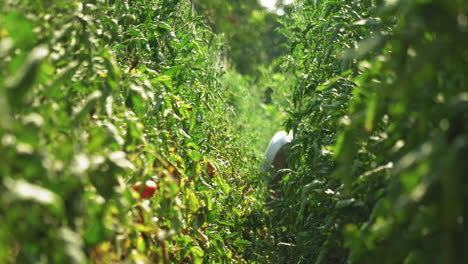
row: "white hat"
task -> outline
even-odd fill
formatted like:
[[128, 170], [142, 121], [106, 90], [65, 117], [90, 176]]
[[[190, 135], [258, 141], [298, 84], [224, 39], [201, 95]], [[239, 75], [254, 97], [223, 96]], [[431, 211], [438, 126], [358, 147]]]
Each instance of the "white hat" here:
[[261, 172], [266, 172], [271, 166], [276, 156], [283, 146], [287, 144], [292, 142], [293, 138], [293, 133], [291, 130], [288, 135], [285, 131], [278, 131], [273, 137], [269, 143], [264, 155], [264, 160], [263, 164], [260, 169]]

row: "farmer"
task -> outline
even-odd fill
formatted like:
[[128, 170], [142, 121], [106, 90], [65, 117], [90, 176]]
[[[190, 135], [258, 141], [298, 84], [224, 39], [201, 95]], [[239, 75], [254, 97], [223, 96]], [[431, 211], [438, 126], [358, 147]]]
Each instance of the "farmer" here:
[[288, 156], [285, 149], [290, 145], [293, 139], [293, 134], [291, 130], [288, 135], [285, 131], [278, 131], [273, 137], [269, 143], [264, 155], [264, 160], [262, 165], [260, 169], [261, 172], [266, 172], [273, 169], [277, 174], [273, 180], [273, 184], [277, 183], [282, 179], [283, 173], [280, 172], [281, 169], [287, 168], [287, 160]]

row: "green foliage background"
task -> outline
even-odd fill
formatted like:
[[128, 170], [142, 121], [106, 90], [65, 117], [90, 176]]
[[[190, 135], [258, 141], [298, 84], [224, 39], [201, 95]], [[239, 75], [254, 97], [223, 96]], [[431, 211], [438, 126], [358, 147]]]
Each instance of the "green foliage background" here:
[[[189, 1], [170, 0], [44, 1], [3, 0], [0, 16], [0, 263], [406, 263], [468, 263], [465, 223], [468, 213], [467, 201], [468, 109], [467, 69], [468, 9], [467, 1], [393, 1], [297, 0], [283, 17], [264, 11], [256, 1], [195, 1], [194, 9]], [[280, 184], [272, 185], [270, 180], [278, 172], [258, 173], [263, 150], [272, 134], [281, 129], [294, 130], [294, 143], [290, 148], [289, 165]], [[132, 188], [135, 182], [151, 179], [159, 183], [155, 196], [142, 200]], [[264, 98], [267, 88], [274, 90], [271, 104]]]
[[233, 1], [199, 0], [194, 2], [196, 10], [203, 16], [204, 20], [212, 29], [216, 33], [224, 35], [228, 46], [224, 51], [224, 55], [229, 58], [229, 66], [234, 68], [243, 75], [256, 76], [262, 73], [257, 68], [259, 65], [271, 63], [280, 56], [286, 54], [286, 37], [278, 32], [278, 29], [282, 27], [279, 21], [279, 16], [272, 12], [268, 12], [256, 1], [251, 1], [245, 0]]

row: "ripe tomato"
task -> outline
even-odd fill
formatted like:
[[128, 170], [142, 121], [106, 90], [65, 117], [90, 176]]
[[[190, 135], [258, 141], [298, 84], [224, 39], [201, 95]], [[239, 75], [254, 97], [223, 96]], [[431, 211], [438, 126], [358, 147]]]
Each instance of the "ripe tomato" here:
[[151, 180], [147, 180], [144, 185], [142, 190], [140, 191], [142, 183], [141, 181], [137, 181], [134, 185], [133, 188], [135, 191], [140, 193], [140, 197], [144, 199], [150, 198], [155, 192], [158, 187], [158, 186], [155, 182]]

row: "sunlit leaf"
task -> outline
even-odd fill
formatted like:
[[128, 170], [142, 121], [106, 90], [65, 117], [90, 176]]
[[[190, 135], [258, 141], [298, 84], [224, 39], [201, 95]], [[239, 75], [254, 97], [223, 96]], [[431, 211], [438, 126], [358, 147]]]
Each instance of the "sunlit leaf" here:
[[21, 179], [15, 180], [9, 178], [5, 178], [4, 183], [11, 193], [14, 194], [17, 199], [26, 200], [30, 200], [50, 207], [56, 215], [61, 215], [63, 212], [63, 204], [61, 198], [55, 193], [47, 189], [37, 185], [33, 184]]

